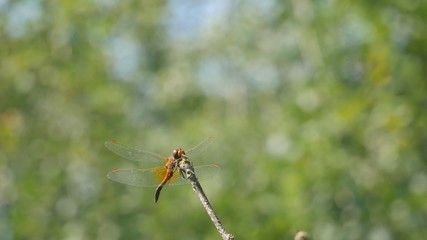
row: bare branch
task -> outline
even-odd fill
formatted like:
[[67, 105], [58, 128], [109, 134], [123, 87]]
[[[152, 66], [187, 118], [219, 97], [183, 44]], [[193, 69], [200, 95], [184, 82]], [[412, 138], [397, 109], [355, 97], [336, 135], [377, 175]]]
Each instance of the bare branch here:
[[179, 162], [178, 167], [182, 176], [189, 180], [191, 184], [193, 189], [197, 194], [202, 204], [210, 217], [216, 228], [224, 240], [233, 240], [234, 236], [226, 231], [222, 225], [222, 224], [218, 218], [209, 202], [209, 201], [196, 177], [195, 172], [193, 167], [187, 158], [187, 157], [183, 156], [181, 161]]

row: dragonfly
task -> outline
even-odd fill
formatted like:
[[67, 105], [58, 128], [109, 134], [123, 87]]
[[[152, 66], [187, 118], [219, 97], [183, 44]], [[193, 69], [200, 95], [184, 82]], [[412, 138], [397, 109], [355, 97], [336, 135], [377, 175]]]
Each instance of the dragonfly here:
[[[140, 169], [113, 169], [107, 174], [107, 178], [114, 181], [136, 187], [156, 187], [154, 198], [155, 203], [157, 203], [161, 191], [165, 185], [175, 185], [186, 184], [188, 182], [184, 175], [179, 171], [178, 166], [179, 162], [184, 159], [190, 159], [194, 158], [207, 149], [213, 143], [213, 139], [211, 137], [186, 151], [181, 148], [174, 149], [171, 156], [167, 157], [164, 157], [159, 154], [137, 149], [118, 142], [115, 140], [106, 141], [104, 145], [112, 152], [128, 160], [149, 164], [156, 164], [158, 167]], [[211, 164], [201, 165], [194, 167], [198, 180], [201, 180], [212, 177], [220, 170], [220, 165], [215, 163]], [[158, 166], [159, 164], [163, 164], [163, 166]]]

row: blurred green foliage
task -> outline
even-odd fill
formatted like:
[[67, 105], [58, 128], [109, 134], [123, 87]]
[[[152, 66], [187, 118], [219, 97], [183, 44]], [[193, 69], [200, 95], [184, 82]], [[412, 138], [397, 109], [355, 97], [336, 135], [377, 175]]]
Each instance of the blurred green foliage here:
[[[138, 189], [108, 181], [105, 176], [110, 169], [130, 165], [103, 147], [104, 140], [115, 139], [133, 146], [167, 155], [175, 147], [190, 147], [210, 136], [216, 137], [216, 145], [193, 162], [218, 162], [224, 166], [220, 176], [202, 184], [225, 228], [239, 239], [290, 239], [298, 229], [306, 230], [316, 239], [421, 239], [427, 235], [427, 81], [427, 1], [297, 1], [128, 1], [106, 0], [82, 1], [2, 0], [0, 7], [0, 239], [219, 239], [218, 234], [189, 186], [166, 187], [157, 205], [153, 203], [154, 189]], [[143, 164], [130, 166], [143, 168]]]

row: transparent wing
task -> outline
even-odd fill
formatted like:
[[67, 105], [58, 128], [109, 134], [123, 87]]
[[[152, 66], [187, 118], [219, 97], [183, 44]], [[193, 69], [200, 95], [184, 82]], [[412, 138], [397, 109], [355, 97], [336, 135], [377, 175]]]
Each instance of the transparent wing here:
[[158, 154], [145, 151], [136, 149], [132, 147], [122, 144], [114, 140], [110, 140], [112, 141], [107, 141], [103, 144], [107, 147], [106, 148], [118, 155], [132, 161], [143, 162], [154, 162], [159, 163], [159, 161], [164, 162], [166, 162], [166, 158], [159, 155]]
[[[164, 177], [166, 173], [166, 169], [163, 167], [157, 167], [159, 168], [139, 169], [116, 169], [109, 172], [107, 176], [110, 180], [136, 187], [157, 187]], [[209, 164], [195, 167], [196, 176], [199, 180], [203, 180], [208, 179], [215, 176], [221, 169], [220, 165], [216, 164]], [[177, 169], [169, 181], [169, 185], [176, 185], [187, 184], [188, 182], [186, 179], [182, 178]]]
[[[104, 146], [105, 144], [106, 148], [118, 155], [122, 157], [132, 161], [143, 162], [156, 162], [160, 161], [162, 162], [166, 162], [167, 158], [155, 153], [150, 152], [137, 149], [127, 145], [120, 143], [115, 140], [105, 141]], [[208, 139], [200, 143], [194, 147], [186, 151], [186, 155], [190, 158], [194, 158], [201, 153], [205, 152], [210, 145], [214, 142], [212, 137], [209, 137]]]
[[208, 148], [214, 141], [215, 140], [211, 137], [209, 137], [209, 138], [200, 143], [192, 148], [185, 151], [187, 156], [190, 160], [193, 158], [206, 151]]
[[219, 175], [219, 173], [221, 170], [221, 165], [215, 163], [215, 164], [200, 165], [195, 167], [194, 168], [197, 179], [203, 181], [203, 180], [207, 180], [214, 177]]
[[[156, 167], [158, 168], [140, 169], [116, 169], [111, 171], [107, 174], [107, 178], [114, 181], [132, 186], [139, 187], [157, 187], [163, 179], [166, 174], [166, 169], [163, 167]], [[179, 177], [178, 173], [174, 174], [171, 180]]]

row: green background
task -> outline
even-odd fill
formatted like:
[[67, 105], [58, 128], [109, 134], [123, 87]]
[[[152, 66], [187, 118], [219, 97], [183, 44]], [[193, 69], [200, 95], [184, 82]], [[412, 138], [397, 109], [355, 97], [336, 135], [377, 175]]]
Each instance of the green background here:
[[214, 146], [194, 160], [194, 164], [216, 162], [224, 166], [216, 178], [201, 183], [225, 228], [239, 239], [291, 239], [297, 230], [305, 230], [317, 239], [423, 239], [427, 234], [427, 26], [427, 1], [313, 1], [309, 0], [277, 1], [132, 1], [102, 0], [84, 1], [0, 0], [0, 239], [220, 239], [219, 235], [189, 185], [165, 188], [157, 205], [153, 201], [154, 188], [134, 188], [109, 181], [105, 176], [110, 169], [121, 167], [145, 168], [144, 164], [131, 164], [110, 152], [103, 146], [104, 140], [115, 139], [138, 148], [167, 155], [176, 147], [188, 148], [211, 136], [215, 138]]

